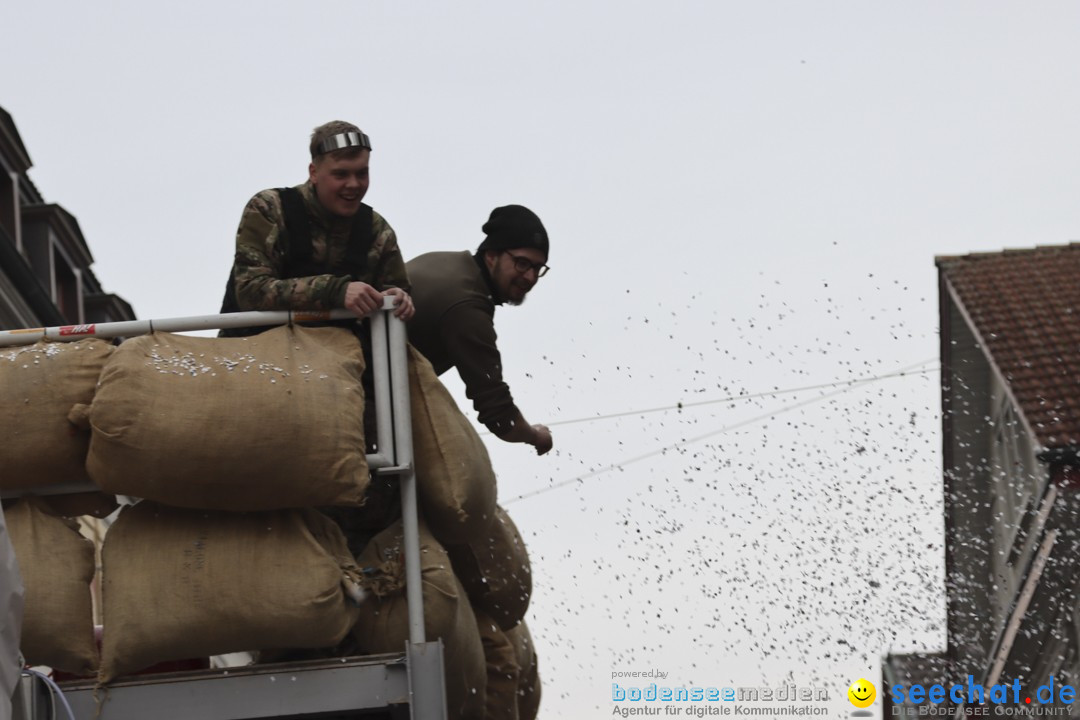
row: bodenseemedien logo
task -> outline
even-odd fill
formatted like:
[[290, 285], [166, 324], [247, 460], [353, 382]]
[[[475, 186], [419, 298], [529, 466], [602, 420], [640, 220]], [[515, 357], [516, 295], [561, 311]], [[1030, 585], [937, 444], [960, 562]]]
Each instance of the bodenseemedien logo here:
[[744, 687], [658, 686], [655, 682], [645, 686], [625, 686], [612, 682], [612, 701], [619, 702], [732, 702], [738, 701], [749, 702], [800, 702], [829, 701], [829, 694], [826, 689], [792, 685], [782, 686], [777, 688], [763, 687]]
[[[774, 720], [779, 717], [827, 717], [829, 712], [829, 693], [825, 689], [791, 685], [775, 687], [723, 687], [649, 683], [643, 686], [629, 685], [613, 682], [611, 686], [612, 714], [625, 718], [634, 715], [662, 715], [666, 717], [687, 717], [700, 718], [725, 715], [766, 717]], [[613, 677], [656, 677], [662, 680], [667, 679], [667, 673], [646, 674], [635, 671], [615, 671]]]

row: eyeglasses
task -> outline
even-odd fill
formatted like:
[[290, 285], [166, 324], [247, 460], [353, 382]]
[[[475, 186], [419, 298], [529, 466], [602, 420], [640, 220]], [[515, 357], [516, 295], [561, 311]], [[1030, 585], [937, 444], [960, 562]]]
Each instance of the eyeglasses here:
[[517, 272], [521, 274], [525, 274], [530, 270], [534, 270], [537, 274], [537, 278], [541, 278], [550, 270], [549, 266], [543, 263], [534, 263], [524, 256], [516, 255], [508, 251], [505, 251], [508, 256], [510, 256], [514, 263], [514, 267]]

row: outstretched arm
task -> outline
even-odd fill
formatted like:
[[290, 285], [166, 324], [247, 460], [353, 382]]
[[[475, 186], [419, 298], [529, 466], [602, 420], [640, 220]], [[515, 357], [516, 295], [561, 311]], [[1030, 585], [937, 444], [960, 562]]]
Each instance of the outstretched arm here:
[[440, 335], [449, 357], [465, 384], [467, 397], [472, 400], [480, 422], [503, 441], [527, 443], [534, 446], [541, 456], [552, 448], [551, 432], [544, 425], [530, 425], [515, 404], [503, 376], [500, 353], [497, 347], [492, 310], [480, 304], [463, 303], [448, 310], [440, 324]]

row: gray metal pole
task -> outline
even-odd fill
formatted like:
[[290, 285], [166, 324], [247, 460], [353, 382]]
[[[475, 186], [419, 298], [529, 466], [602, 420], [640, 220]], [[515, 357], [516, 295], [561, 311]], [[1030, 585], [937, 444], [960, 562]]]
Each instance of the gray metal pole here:
[[356, 317], [351, 311], [340, 309], [328, 311], [255, 311], [185, 317], [49, 327], [0, 331], [0, 347], [31, 344], [45, 338], [62, 341], [73, 341], [91, 337], [106, 338], [136, 336], [156, 331], [167, 332], [185, 332], [205, 330], [238, 328], [267, 325], [280, 325], [290, 323], [322, 322]]
[[414, 465], [406, 330], [404, 323], [394, 316], [388, 316], [389, 330], [395, 452], [395, 465], [402, 469], [399, 475], [401, 488], [404, 546], [406, 565], [406, 591], [409, 615], [410, 641], [415, 644], [425, 642], [420, 562], [417, 491]]
[[443, 646], [440, 638], [428, 643], [425, 634], [417, 493], [414, 463], [406, 328], [402, 320], [387, 314], [391, 376], [391, 394], [393, 406], [395, 472], [398, 476], [401, 487], [404, 553], [405, 557], [406, 594], [409, 621], [409, 641], [406, 648], [409, 670], [410, 716], [413, 720], [445, 720], [448, 716], [444, 676]]

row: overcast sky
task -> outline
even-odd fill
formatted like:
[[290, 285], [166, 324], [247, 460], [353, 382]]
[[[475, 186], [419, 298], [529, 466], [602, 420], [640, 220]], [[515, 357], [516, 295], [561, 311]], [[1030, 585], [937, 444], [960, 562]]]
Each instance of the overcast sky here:
[[[882, 653], [944, 647], [936, 256], [1079, 240], [1080, 4], [1073, 2], [642, 2], [195, 2], [9, 2], [2, 12], [0, 103], [13, 117], [35, 164], [30, 175], [44, 195], [78, 217], [105, 287], [130, 301], [141, 318], [214, 313], [219, 306], [241, 210], [252, 193], [305, 179], [310, 129], [337, 117], [358, 123], [373, 138], [372, 185], [367, 200], [393, 224], [406, 257], [433, 250], [474, 248], [493, 206], [524, 203], [542, 216], [552, 238], [551, 271], [521, 308], [499, 309], [497, 321], [509, 383], [530, 422], [554, 422], [893, 374], [904, 368], [920, 371], [835, 392], [828, 388], [552, 427], [556, 451], [543, 458], [488, 438], [507, 509], [526, 535], [537, 581], [529, 621], [539, 646], [546, 719], [609, 716], [612, 671], [662, 669], [671, 685], [808, 685], [832, 690], [835, 714], [851, 711], [842, 694], [861, 675], [877, 683]], [[445, 375], [463, 405], [461, 383]]]

